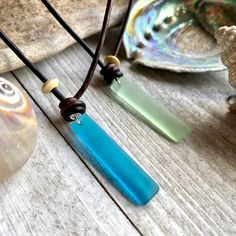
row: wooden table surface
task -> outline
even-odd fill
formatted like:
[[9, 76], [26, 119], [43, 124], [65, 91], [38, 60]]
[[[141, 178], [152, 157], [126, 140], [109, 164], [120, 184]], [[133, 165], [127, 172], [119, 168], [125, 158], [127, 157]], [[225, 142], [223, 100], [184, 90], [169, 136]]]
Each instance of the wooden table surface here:
[[[192, 132], [179, 144], [173, 144], [155, 132], [138, 118], [122, 107], [110, 97], [104, 84], [97, 73], [92, 84], [86, 92], [83, 99], [87, 104], [87, 112], [108, 133], [148, 172], [159, 182], [161, 189], [158, 195], [145, 207], [137, 207], [131, 204], [96, 171], [85, 161], [81, 158], [66, 140], [66, 132], [68, 127], [60, 117], [57, 100], [51, 95], [41, 95], [41, 84], [29, 70], [25, 68], [2, 75], [25, 90], [31, 98], [33, 106], [36, 112], [39, 127], [37, 148], [28, 163], [14, 176], [0, 184], [0, 235], [130, 235], [189, 235], [236, 235], [236, 115], [228, 114], [225, 102], [226, 97], [233, 92], [227, 81], [227, 72], [223, 72], [196, 74], [176, 74], [171, 72], [154, 70], [139, 66], [132, 65], [130, 61], [125, 60], [124, 52], [121, 52], [122, 68], [126, 77], [144, 90], [184, 120], [191, 126]], [[76, 92], [86, 74], [91, 61], [86, 54], [78, 45], [74, 45], [60, 54], [38, 64], [37, 67], [49, 78], [60, 78], [60, 88], [66, 95], [70, 96]], [[112, 43], [116, 36], [116, 32], [111, 31], [104, 51], [104, 55], [110, 51]], [[86, 41], [93, 47], [96, 42], [96, 35]]]

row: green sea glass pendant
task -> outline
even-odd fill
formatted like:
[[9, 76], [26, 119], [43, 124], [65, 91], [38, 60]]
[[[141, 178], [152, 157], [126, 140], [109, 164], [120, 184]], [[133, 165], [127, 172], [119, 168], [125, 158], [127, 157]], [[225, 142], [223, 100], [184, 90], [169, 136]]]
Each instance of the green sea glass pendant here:
[[115, 81], [109, 86], [119, 100], [130, 108], [135, 112], [139, 114], [150, 126], [170, 140], [176, 142], [180, 142], [190, 131], [189, 126], [179, 119], [159, 103], [149, 96], [143, 91], [137, 87], [127, 80], [123, 78], [119, 78], [119, 81]]

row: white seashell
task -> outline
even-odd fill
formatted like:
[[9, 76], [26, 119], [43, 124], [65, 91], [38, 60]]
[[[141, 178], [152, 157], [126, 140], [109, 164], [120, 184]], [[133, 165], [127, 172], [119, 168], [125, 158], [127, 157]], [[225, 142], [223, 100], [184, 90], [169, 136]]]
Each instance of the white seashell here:
[[229, 27], [225, 26], [223, 27], [222, 27], [216, 32], [215, 37], [221, 49], [221, 59], [224, 65], [228, 68], [229, 74], [229, 81], [232, 87], [236, 88], [236, 26], [233, 26]]
[[235, 35], [230, 35], [228, 38], [230, 44], [231, 44], [231, 40], [232, 42], [235, 38]]
[[22, 167], [29, 158], [33, 151], [36, 145], [37, 128], [37, 124], [34, 111], [33, 110], [28, 99], [26, 97], [17, 87], [8, 81], [0, 77], [0, 180], [6, 179], [8, 177], [13, 174]]
[[223, 27], [221, 28], [217, 31], [215, 36], [218, 44], [221, 44], [223, 41], [226, 34], [226, 29], [227, 28]]

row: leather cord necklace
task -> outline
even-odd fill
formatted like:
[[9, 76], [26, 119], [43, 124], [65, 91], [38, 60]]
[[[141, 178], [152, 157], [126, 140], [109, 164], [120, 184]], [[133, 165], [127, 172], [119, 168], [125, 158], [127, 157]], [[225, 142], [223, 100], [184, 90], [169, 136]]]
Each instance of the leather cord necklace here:
[[42, 88], [43, 92], [47, 93], [51, 93], [56, 96], [56, 97], [60, 102], [59, 107], [61, 110], [61, 114], [65, 120], [69, 122], [76, 120], [77, 116], [85, 113], [86, 109], [86, 106], [84, 102], [79, 100], [89, 85], [91, 81], [99, 60], [102, 50], [106, 36], [112, 7], [113, 0], [108, 0], [104, 17], [102, 28], [97, 46], [96, 51], [93, 55], [93, 60], [90, 67], [86, 77], [81, 87], [74, 97], [65, 98], [58, 88], [57, 88], [59, 84], [58, 80], [50, 80], [45, 77], [27, 58], [23, 53], [8, 37], [1, 29], [0, 32], [0, 37], [6, 44], [24, 63], [43, 83], [43, 87]]
[[[111, 84], [113, 80], [117, 80], [119, 78], [123, 76], [123, 73], [121, 72], [119, 67], [120, 65], [119, 59], [117, 57], [119, 51], [121, 46], [123, 37], [129, 17], [133, 2], [133, 0], [129, 0], [128, 7], [126, 12], [116, 44], [114, 49], [112, 55], [106, 57], [105, 60], [106, 66], [104, 63], [101, 59], [98, 60], [98, 64], [101, 68], [101, 72], [100, 73], [104, 76], [104, 80], [109, 84]], [[89, 47], [86, 43], [69, 25], [55, 9], [49, 2], [48, 0], [41, 0], [41, 1], [49, 11], [61, 25], [75, 40], [93, 59], [95, 55], [94, 53]]]
[[0, 37], [9, 47], [25, 64], [43, 83], [42, 91], [45, 93], [53, 93], [60, 102], [59, 106], [61, 110], [61, 114], [66, 121], [71, 122], [68, 126], [69, 130], [66, 134], [69, 141], [82, 157], [88, 161], [100, 172], [125, 196], [133, 203], [137, 205], [144, 205], [150, 201], [155, 196], [159, 190], [159, 186], [122, 148], [87, 114], [85, 112], [86, 108], [85, 103], [79, 100], [89, 85], [90, 83], [98, 63], [102, 66], [103, 70], [105, 68], [99, 59], [103, 46], [107, 31], [113, 0], [108, 0], [107, 3], [103, 24], [96, 51], [92, 56], [93, 60], [86, 77], [81, 87], [74, 97], [65, 98], [58, 88], [59, 83], [58, 80], [49, 80], [33, 65], [13, 42], [0, 30]]
[[[114, 49], [112, 55], [105, 56], [104, 63], [101, 59], [97, 62], [101, 69], [100, 73], [111, 89], [112, 91], [121, 102], [128, 105], [127, 107], [130, 108], [136, 113], [140, 114], [144, 121], [151, 127], [163, 135], [170, 140], [175, 142], [179, 142], [189, 133], [190, 129], [183, 121], [179, 119], [170, 112], [163, 106], [157, 102], [153, 100], [153, 98], [137, 87], [124, 78], [123, 79], [123, 74], [120, 69], [120, 62], [117, 56], [121, 46], [123, 37], [128, 21], [131, 11], [133, 0], [129, 0], [128, 6], [117, 41]], [[95, 55], [93, 52], [88, 46], [72, 28], [68, 24], [56, 10], [49, 2], [48, 0], [41, 0], [45, 6], [54, 17], [61, 25], [93, 59]]]

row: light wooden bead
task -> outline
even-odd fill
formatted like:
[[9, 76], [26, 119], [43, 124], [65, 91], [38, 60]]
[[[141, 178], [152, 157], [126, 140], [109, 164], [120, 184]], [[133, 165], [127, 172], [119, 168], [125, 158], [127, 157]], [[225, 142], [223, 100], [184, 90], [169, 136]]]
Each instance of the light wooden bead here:
[[52, 79], [50, 80], [49, 80], [43, 84], [42, 88], [42, 92], [46, 94], [50, 93], [51, 91], [59, 86], [59, 80], [57, 79]]
[[110, 55], [108, 56], [106, 56], [104, 60], [106, 64], [110, 64], [108, 63], [114, 64], [118, 66], [120, 66], [120, 61], [117, 57]]

